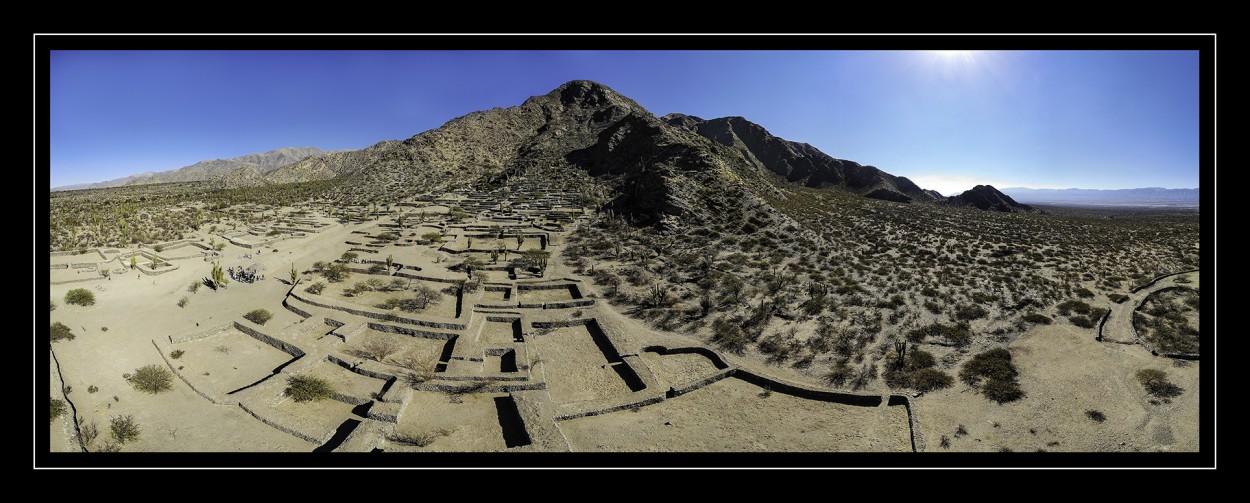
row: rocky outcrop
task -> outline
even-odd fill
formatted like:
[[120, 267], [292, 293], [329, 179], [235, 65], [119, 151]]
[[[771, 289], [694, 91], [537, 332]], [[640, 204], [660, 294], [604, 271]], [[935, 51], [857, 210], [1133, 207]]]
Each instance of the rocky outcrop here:
[[972, 207], [983, 210], [1005, 212], [1035, 212], [1034, 207], [1018, 203], [1008, 196], [989, 185], [977, 185], [972, 189], [947, 199], [946, 203], [951, 205], [958, 206]]

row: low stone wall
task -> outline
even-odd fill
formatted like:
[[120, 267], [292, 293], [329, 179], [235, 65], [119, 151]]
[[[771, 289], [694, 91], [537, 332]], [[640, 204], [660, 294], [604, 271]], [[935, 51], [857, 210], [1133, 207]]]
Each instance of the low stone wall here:
[[[55, 257], [79, 255], [80, 253], [75, 250], [70, 250], [66, 251], [57, 251], [49, 252], [50, 257]], [[87, 254], [94, 253], [98, 254], [102, 260], [108, 260], [104, 253], [99, 247], [95, 248], [85, 249]]]
[[1199, 269], [1192, 269], [1189, 270], [1161, 275], [1153, 279], [1146, 283], [1132, 289], [1129, 293], [1135, 293], [1141, 290], [1149, 287], [1161, 280], [1171, 276], [1173, 276], [1195, 272], [1199, 271]]
[[468, 390], [472, 390], [476, 392], [489, 393], [512, 392], [530, 390], [544, 390], [548, 388], [545, 382], [509, 383], [479, 387], [473, 384], [467, 385], [454, 385], [442, 383], [427, 382], [412, 385], [412, 389], [423, 391], [431, 391], [447, 393], [454, 393]]
[[384, 321], [451, 330], [464, 330], [467, 326], [463, 323], [423, 320], [399, 315], [392, 312], [381, 312], [370, 310], [360, 307], [343, 305], [337, 301], [314, 294], [301, 294], [291, 290], [288, 295], [300, 301], [313, 306], [340, 311], [359, 316]]
[[376, 331], [388, 333], [394, 333], [416, 337], [444, 340], [448, 340], [456, 338], [458, 334], [429, 331], [379, 323], [369, 322], [368, 327]]
[[543, 395], [542, 391], [523, 391], [511, 393], [511, 395], [524, 429], [531, 442], [531, 446], [524, 446], [535, 450], [568, 452], [572, 448], [553, 420], [552, 404]]
[[228, 322], [213, 327], [186, 334], [175, 336], [172, 335], [168, 337], [171, 344], [181, 343], [204, 338], [218, 334], [231, 328], [234, 326], [234, 322]]
[[232, 323], [236, 329], [292, 356], [297, 358], [305, 355], [304, 351], [298, 347], [289, 343], [260, 332], [240, 322], [236, 321]]
[[732, 375], [735, 369], [731, 368], [727, 368], [713, 372], [705, 376], [686, 383], [671, 386], [667, 392], [666, 396], [670, 398], [679, 396], [690, 392], [719, 381]]
[[697, 354], [708, 358], [717, 369], [726, 369], [731, 366], [723, 360], [720, 355], [708, 348], [694, 346], [690, 347], [672, 348], [656, 345], [643, 347], [642, 351], [653, 352], [661, 355], [680, 354]]
[[282, 305], [287, 309], [300, 316], [305, 319], [309, 318], [313, 315], [309, 312], [296, 307], [289, 302], [288, 303], [289, 296], [283, 300]]
[[238, 402], [223, 395], [219, 395], [215, 392], [197, 387], [174, 363], [168, 355], [168, 347], [163, 347], [154, 339], [150, 340], [171, 371], [191, 389], [198, 394], [213, 403], [220, 405], [233, 405]]
[[664, 393], [653, 391], [649, 393], [632, 393], [628, 395], [619, 396], [577, 404], [576, 410], [572, 407], [564, 407], [565, 412], [558, 412], [553, 419], [560, 421], [583, 417], [592, 416], [641, 407], [663, 401], [667, 398]]
[[586, 307], [594, 305], [597, 301], [594, 299], [580, 299], [576, 300], [551, 302], [541, 304], [541, 309], [560, 309], [578, 307]]
[[792, 383], [786, 382], [741, 368], [735, 368], [732, 376], [769, 390], [808, 399], [826, 401], [848, 405], [868, 407], [879, 407], [883, 398], [879, 395], [861, 395], [816, 389]]
[[1096, 341], [1103, 341], [1103, 330], [1104, 326], [1109, 318], [1111, 311], [1107, 310], [1100, 319], [1097, 326], [1096, 331]]
[[375, 402], [375, 403], [370, 409], [367, 414], [368, 418], [378, 421], [393, 423], [397, 423], [404, 404], [397, 402]]
[[[398, 377], [390, 373], [383, 372], [378, 368], [379, 364], [370, 360], [367, 360], [358, 364], [346, 360], [335, 354], [327, 354], [327, 360], [352, 372], [368, 377], [389, 381], [396, 379]], [[368, 365], [372, 363], [378, 365]]]
[[168, 265], [158, 268], [160, 269], [152, 269], [149, 264], [139, 263], [137, 269], [145, 275], [154, 276], [165, 274], [180, 269], [179, 265], [166, 261], [162, 259], [163, 262]]
[[575, 319], [552, 321], [534, 321], [530, 323], [533, 328], [560, 328], [583, 325], [587, 325], [591, 322], [595, 321], [594, 318], [582, 318], [580, 319]]
[[917, 411], [911, 402], [910, 398], [904, 395], [891, 394], [888, 399], [887, 406], [895, 406], [900, 405], [904, 406], [908, 416], [910, 439], [913, 452], [927, 452], [927, 446], [923, 436]]
[[63, 263], [59, 263], [61, 264], [50, 264], [50, 269], [67, 269], [69, 268], [69, 264]]
[[[266, 415], [262, 415], [256, 411], [261, 408], [250, 406], [246, 403], [241, 401], [237, 403], [242, 409], [263, 423], [281, 431], [287, 433], [314, 444], [319, 445], [323, 444], [333, 437], [335, 430], [331, 430], [322, 434], [319, 436], [311, 433], [307, 433], [287, 424], [285, 418], [281, 418], [273, 417], [279, 415], [274, 411], [266, 411]], [[272, 412], [273, 416], [268, 414]]]
[[104, 280], [105, 279], [97, 274], [91, 277], [87, 278], [69, 280], [55, 281], [50, 282], [51, 285], [59, 285], [75, 283], [94, 281]]
[[505, 316], [501, 315], [486, 315], [486, 321], [491, 322], [505, 322], [509, 323], [516, 322], [521, 320], [521, 315], [509, 315]]
[[463, 279], [453, 278], [443, 278], [414, 274], [403, 271], [399, 271], [394, 274], [395, 276], [426, 281], [442, 283], [455, 284], [463, 282]]

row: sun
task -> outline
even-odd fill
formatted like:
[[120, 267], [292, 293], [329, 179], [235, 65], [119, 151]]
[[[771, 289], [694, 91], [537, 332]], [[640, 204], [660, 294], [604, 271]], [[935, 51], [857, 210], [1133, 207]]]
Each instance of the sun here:
[[937, 50], [931, 52], [940, 59], [953, 61], [960, 60], [971, 60], [975, 51], [963, 50]]

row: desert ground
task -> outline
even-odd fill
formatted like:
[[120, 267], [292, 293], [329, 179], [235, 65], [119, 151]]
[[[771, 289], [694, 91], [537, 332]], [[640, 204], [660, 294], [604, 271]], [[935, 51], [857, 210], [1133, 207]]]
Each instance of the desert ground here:
[[[644, 254], [586, 246], [612, 219], [583, 208], [575, 192], [522, 179], [508, 192], [459, 190], [396, 204], [340, 207], [319, 200], [281, 205], [237, 204], [215, 209], [221, 216], [187, 236], [151, 245], [75, 249], [50, 255], [51, 320], [68, 326], [75, 338], [51, 343], [49, 395], [73, 405], [49, 424], [51, 451], [205, 452], [210, 451], [694, 451], [1197, 451], [1199, 443], [1199, 360], [1160, 355], [1134, 328], [1134, 310], [1161, 289], [1183, 286], [1198, 294], [1198, 272], [1173, 275], [1130, 293], [1135, 281], [1082, 278], [1067, 286], [1057, 257], [1054, 293], [1087, 286], [1127, 296], [1120, 302], [1098, 299], [1087, 313], [1099, 323], [1088, 328], [1067, 322], [1044, 300], [1029, 310], [1050, 315], [1046, 323], [1021, 323], [997, 305], [1015, 303], [1013, 296], [979, 299], [991, 312], [971, 317], [972, 342], [934, 335], [913, 340], [908, 350], [933, 355], [929, 366], [954, 378], [947, 386], [923, 391], [886, 379], [886, 367], [899, 356], [893, 344], [909, 331], [948, 320], [932, 314], [904, 317], [897, 308], [942, 300], [944, 308], [976, 302], [950, 297], [952, 289], [918, 296], [905, 281], [845, 280], [842, 300], [882, 287], [881, 304], [845, 300], [819, 317], [767, 316], [751, 342], [735, 341], [725, 323], [753, 324], [736, 319], [705, 327], [693, 294], [637, 265]], [[998, 404], [957, 376], [971, 355], [992, 348], [1009, 351], [1023, 397]], [[766, 257], [726, 251], [712, 254], [709, 269], [767, 272]], [[141, 392], [124, 377], [153, 364], [173, 375], [170, 390]], [[1146, 368], [1161, 369], [1181, 392], [1159, 400], [1135, 376]], [[294, 378], [326, 383], [330, 391], [320, 400], [297, 401], [289, 390]], [[248, 268], [264, 278], [210, 287], [213, 263], [227, 270]], [[139, 438], [120, 442], [109, 434], [112, 419], [128, 415], [140, 426]], [[1180, 295], [1155, 300], [1177, 303], [1176, 315], [1157, 307], [1158, 317], [1196, 322], [1196, 307], [1185, 312]], [[748, 312], [767, 295], [760, 283], [733, 308]], [[904, 236], [887, 230], [873, 253], [900, 259], [885, 243]], [[75, 288], [90, 291], [95, 303], [79, 306], [65, 300]], [[961, 249], [935, 237], [933, 244], [961, 263]], [[209, 212], [202, 202], [183, 202], [175, 212]], [[257, 308], [273, 315], [261, 324], [243, 316]], [[782, 290], [801, 285], [772, 271]], [[856, 332], [860, 324], [889, 328], [878, 333]], [[825, 374], [840, 365], [849, 372], [840, 379]], [[813, 236], [813, 242], [828, 243], [839, 236]], [[657, 300], [641, 308], [650, 288]]]

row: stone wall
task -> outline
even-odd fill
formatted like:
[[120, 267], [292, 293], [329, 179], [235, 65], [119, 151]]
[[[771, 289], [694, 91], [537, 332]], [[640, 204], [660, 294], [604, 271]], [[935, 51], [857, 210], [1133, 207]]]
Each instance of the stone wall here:
[[671, 348], [657, 345], [642, 347], [643, 351], [653, 352], [661, 355], [678, 354], [697, 354], [705, 357], [709, 359], [717, 369], [726, 369], [731, 366], [723, 360], [720, 355], [708, 348], [695, 346], [691, 347]]
[[679, 396], [690, 392], [711, 384], [730, 376], [733, 375], [735, 369], [731, 368], [726, 368], [712, 372], [705, 376], [686, 383], [676, 384], [670, 387], [667, 392], [666, 396], [670, 398]]
[[261, 407], [250, 406], [246, 403], [241, 401], [237, 403], [242, 409], [263, 423], [274, 428], [302, 439], [314, 444], [319, 445], [323, 444], [333, 437], [335, 430], [330, 430], [319, 435], [302, 431], [290, 425], [293, 421], [288, 421], [289, 418], [277, 417], [282, 416], [271, 409], [262, 415], [256, 411]]
[[181, 334], [176, 336], [172, 335], [168, 337], [171, 344], [181, 343], [204, 338], [218, 334], [231, 328], [234, 326], [234, 322], [228, 322], [213, 327], [189, 333]]
[[883, 398], [879, 395], [861, 395], [816, 389], [792, 383], [784, 382], [775, 378], [765, 376], [743, 368], [736, 368], [732, 376], [772, 391], [808, 399], [826, 401], [848, 405], [868, 407], [878, 407], [881, 403]]
[[1107, 310], [1100, 319], [1097, 326], [1096, 331], [1096, 341], [1103, 341], [1103, 329], [1110, 315], [1111, 311]]
[[444, 340], [449, 340], [457, 337], [457, 334], [436, 332], [384, 324], [369, 322], [368, 327], [378, 332], [393, 333], [401, 334], [416, 337]]
[[220, 405], [233, 405], [238, 402], [229, 398], [225, 395], [220, 395], [210, 388], [205, 388], [197, 387], [178, 367], [171, 359], [168, 355], [168, 347], [163, 347], [154, 339], [151, 341], [171, 371], [191, 389], [198, 394], [213, 403]]
[[1174, 273], [1170, 273], [1158, 276], [1146, 283], [1132, 289], [1129, 293], [1135, 293], [1141, 290], [1149, 287], [1161, 280], [1171, 276], [1174, 276], [1198, 271], [1200, 269], [1192, 269], [1188, 270]]
[[243, 323], [236, 321], [232, 323], [236, 329], [292, 356], [297, 358], [305, 355], [304, 351], [296, 346], [287, 342], [280, 340], [266, 334], [262, 333]]
[[293, 290], [287, 295], [312, 306], [341, 311], [358, 316], [384, 321], [451, 330], [464, 330], [467, 326], [463, 323], [425, 320], [407, 317], [390, 312], [381, 312], [365, 308], [361, 306], [347, 306], [337, 301], [314, 294], [298, 293]]

